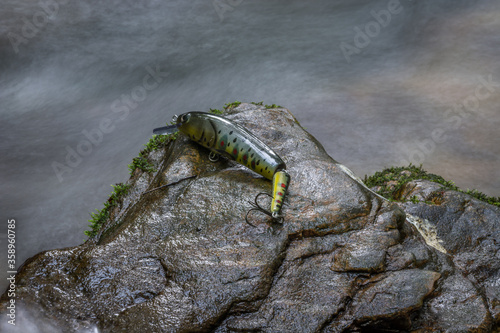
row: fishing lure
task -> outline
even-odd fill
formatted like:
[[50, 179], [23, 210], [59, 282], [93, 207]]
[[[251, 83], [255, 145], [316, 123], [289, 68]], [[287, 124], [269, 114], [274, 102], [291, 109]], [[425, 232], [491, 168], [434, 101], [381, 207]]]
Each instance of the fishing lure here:
[[[173, 117], [176, 124], [154, 129], [153, 134], [170, 134], [179, 131], [187, 135], [190, 139], [211, 150], [209, 158], [214, 162], [220, 155], [235, 161], [245, 166], [273, 182], [273, 192], [272, 196], [266, 193], [259, 193], [255, 198], [253, 206], [247, 213], [245, 217], [246, 222], [253, 226], [248, 220], [249, 213], [255, 210], [263, 212], [277, 221], [282, 222], [283, 218], [281, 214], [282, 205], [287, 192], [290, 181], [290, 177], [286, 170], [286, 166], [284, 162], [274, 151], [248, 130], [234, 122], [220, 116], [208, 113], [194, 111]], [[262, 194], [272, 197], [270, 211], [259, 206], [258, 199]]]

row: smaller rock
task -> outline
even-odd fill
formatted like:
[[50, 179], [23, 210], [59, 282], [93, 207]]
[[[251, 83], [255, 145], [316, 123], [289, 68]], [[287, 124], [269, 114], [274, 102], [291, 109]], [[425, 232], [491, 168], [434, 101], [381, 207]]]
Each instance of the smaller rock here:
[[469, 280], [465, 278], [459, 273], [451, 275], [447, 278], [439, 289], [439, 295], [428, 302], [428, 311], [422, 312], [426, 314], [423, 318], [415, 319], [416, 323], [420, 322], [422, 326], [427, 327], [431, 326], [433, 330], [444, 331], [465, 332], [473, 330], [488, 331], [491, 324], [491, 319], [487, 307], [478, 291]]
[[[423, 305], [424, 298], [433, 291], [435, 282], [439, 279], [441, 275], [435, 272], [416, 269], [409, 269], [376, 275], [365, 282], [358, 293], [354, 297], [348, 310], [339, 320], [332, 323], [330, 330], [338, 332], [347, 329], [352, 325], [368, 327], [373, 325], [380, 329], [379, 321], [383, 319], [387, 323], [400, 322], [410, 324], [409, 318], [409, 314]], [[409, 329], [409, 327], [402, 327], [399, 329]], [[409, 320], [400, 320], [406, 318]]]

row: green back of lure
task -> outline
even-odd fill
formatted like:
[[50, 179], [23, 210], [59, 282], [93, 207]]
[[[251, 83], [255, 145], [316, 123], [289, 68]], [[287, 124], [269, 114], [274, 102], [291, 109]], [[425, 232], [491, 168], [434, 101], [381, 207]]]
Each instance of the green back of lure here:
[[272, 180], [274, 174], [278, 171], [286, 168], [285, 164], [281, 158], [269, 147], [253, 134], [243, 127], [229, 120], [219, 116], [203, 112], [188, 112], [177, 117], [177, 123], [154, 131], [158, 134], [167, 133], [177, 129], [186, 135], [192, 140], [216, 153], [233, 160], [260, 174], [266, 178]]

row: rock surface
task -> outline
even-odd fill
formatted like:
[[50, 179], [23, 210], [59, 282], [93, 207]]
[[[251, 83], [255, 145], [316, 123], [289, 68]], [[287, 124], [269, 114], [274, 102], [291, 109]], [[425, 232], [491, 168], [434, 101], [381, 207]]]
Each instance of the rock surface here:
[[[445, 189], [442, 185], [423, 180], [409, 182], [401, 189], [400, 194], [402, 200], [416, 197], [420, 202], [414, 203], [408, 201], [400, 205], [406, 212], [430, 222], [442, 244], [453, 263], [454, 274], [443, 282], [443, 290], [448, 291], [457, 291], [459, 295], [455, 301], [439, 297], [429, 303], [433, 312], [437, 312], [437, 308], [445, 308], [446, 312], [441, 314], [440, 319], [446, 327], [458, 327], [461, 317], [457, 315], [466, 312], [470, 313], [470, 320], [464, 321], [462, 325], [464, 330], [468, 327], [491, 321], [497, 325], [500, 323], [500, 208], [485, 203], [465, 194]], [[476, 303], [475, 308], [468, 305]]]
[[[16, 305], [23, 314], [43, 332], [78, 332], [97, 327], [100, 332], [267, 332], [433, 331], [491, 331], [499, 324], [499, 209], [463, 196], [424, 184], [407, 189], [407, 196], [421, 195], [430, 202], [435, 196], [440, 203], [435, 205], [406, 203], [399, 206], [380, 198], [345, 172], [345, 168], [328, 156], [320, 144], [304, 130], [286, 109], [270, 109], [250, 104], [242, 104], [225, 115], [248, 128], [274, 149], [286, 162], [291, 181], [283, 225], [273, 223], [264, 215], [251, 215], [255, 228], [245, 223], [244, 217], [257, 192], [271, 192], [271, 182], [230, 161], [208, 162], [208, 151], [182, 136], [148, 157], [158, 171], [151, 173], [136, 171], [129, 181], [131, 189], [97, 235], [81, 246], [43, 252], [26, 261], [17, 275]], [[428, 245], [415, 226], [405, 220], [405, 210], [430, 222], [447, 253]], [[4, 318], [9, 298], [4, 293], [0, 303], [0, 313]], [[168, 183], [175, 184], [143, 195], [146, 190]]]

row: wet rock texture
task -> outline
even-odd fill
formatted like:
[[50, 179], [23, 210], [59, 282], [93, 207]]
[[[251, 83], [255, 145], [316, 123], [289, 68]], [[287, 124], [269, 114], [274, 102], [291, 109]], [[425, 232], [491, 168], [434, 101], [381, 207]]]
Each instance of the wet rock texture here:
[[[66, 333], [96, 327], [102, 332], [347, 332], [355, 331], [486, 332], [493, 330], [499, 321], [500, 286], [498, 240], [499, 210], [453, 192], [442, 191], [438, 186], [420, 183], [403, 195], [421, 195], [428, 201], [439, 195], [439, 204], [394, 204], [378, 197], [346, 173], [298, 123], [286, 109], [269, 109], [251, 104], [242, 104], [225, 116], [250, 129], [277, 152], [285, 161], [292, 180], [283, 225], [272, 223], [266, 215], [252, 214], [253, 227], [246, 223], [244, 217], [257, 192], [271, 192], [271, 182], [241, 166], [222, 159], [214, 164], [208, 160], [208, 151], [182, 136], [148, 157], [159, 171], [148, 174], [137, 170], [130, 180], [131, 191], [115, 209], [99, 234], [80, 246], [40, 253], [26, 262], [17, 275], [17, 304], [43, 327], [48, 323]], [[432, 222], [448, 253], [443, 253], [428, 245], [414, 226], [405, 221], [405, 210]], [[0, 311], [4, 317], [8, 298], [3, 294]], [[145, 194], [146, 190], [168, 183], [173, 185]]]
[[[423, 320], [430, 320], [435, 317], [443, 327], [451, 330], [456, 327], [463, 331], [470, 330], [476, 327], [488, 329], [488, 323], [493, 322], [497, 327], [500, 320], [500, 208], [485, 203], [465, 194], [444, 189], [442, 185], [423, 180], [408, 182], [399, 193], [402, 199], [416, 198], [415, 203], [408, 201], [400, 205], [407, 213], [417, 216], [430, 222], [448, 255], [452, 263], [453, 273], [444, 280], [441, 287], [445, 295], [449, 293], [456, 294], [456, 298], [437, 297], [428, 303], [429, 312]], [[462, 318], [463, 313], [468, 314], [468, 321]]]

